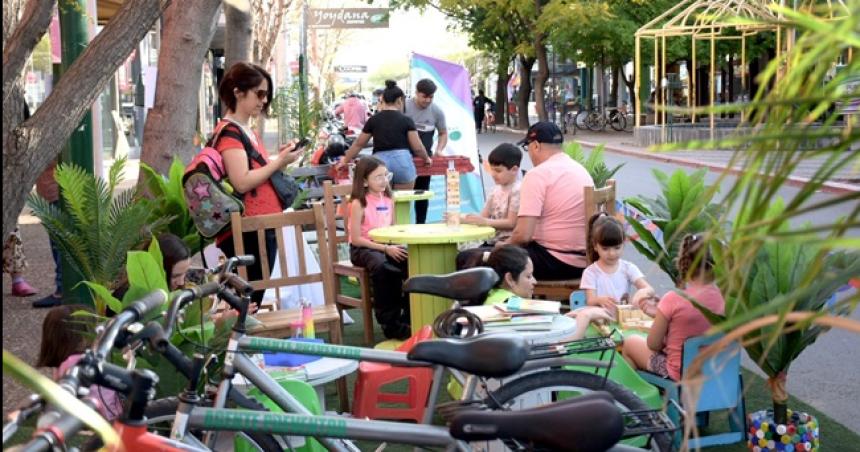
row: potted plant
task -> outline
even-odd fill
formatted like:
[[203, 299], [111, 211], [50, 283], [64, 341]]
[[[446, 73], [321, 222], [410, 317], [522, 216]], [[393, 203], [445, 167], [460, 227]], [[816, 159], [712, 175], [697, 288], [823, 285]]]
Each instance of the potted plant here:
[[624, 163], [618, 165], [610, 169], [605, 163], [603, 157], [606, 145], [600, 144], [593, 148], [590, 154], [586, 157], [581, 145], [577, 142], [570, 142], [565, 144], [563, 149], [566, 154], [576, 161], [583, 165], [593, 180], [595, 188], [601, 188], [606, 186], [606, 182], [614, 176], [624, 165]]
[[[107, 180], [94, 176], [78, 166], [71, 164], [59, 164], [54, 174], [60, 189], [60, 207], [56, 207], [36, 194], [29, 196], [28, 204], [72, 267], [77, 272], [80, 279], [95, 282], [111, 288], [124, 266], [127, 251], [140, 244], [146, 232], [160, 228], [165, 219], [151, 219], [146, 206], [135, 201], [136, 188], [130, 188], [117, 193], [117, 187], [122, 181], [126, 158], [119, 158], [111, 166]], [[93, 293], [92, 300], [98, 314], [105, 315], [106, 301]]]
[[164, 225], [165, 231], [180, 237], [190, 250], [201, 250], [204, 244], [193, 223], [183, 191], [182, 180], [185, 170], [185, 166], [178, 157], [174, 157], [168, 172], [167, 176], [161, 175], [145, 163], [141, 162], [140, 167], [143, 184], [147, 189], [147, 196], [137, 195], [136, 202], [141, 202], [150, 213], [149, 220], [154, 223], [158, 222]]
[[721, 210], [719, 205], [711, 202], [716, 192], [715, 187], [705, 185], [704, 178], [707, 170], [701, 169], [689, 174], [679, 169], [668, 175], [655, 168], [653, 173], [661, 188], [661, 196], [650, 198], [640, 196], [625, 199], [625, 203], [637, 209], [644, 217], [629, 214], [624, 217], [636, 233], [631, 235], [631, 242], [642, 255], [654, 262], [678, 285], [681, 280], [674, 262], [682, 239], [687, 234], [709, 230], [716, 222]]
[[[731, 342], [740, 340], [749, 354], [767, 375], [773, 398], [772, 425], [754, 416], [748, 447], [759, 447], [770, 431], [774, 443], [799, 443], [795, 450], [818, 449], [813, 428], [811, 441], [798, 435], [799, 426], [793, 426], [795, 434], [787, 435], [793, 421], [803, 421], [801, 413], [789, 413], [785, 383], [790, 365], [828, 327], [836, 326], [860, 333], [860, 322], [838, 316], [847, 309], [856, 307], [860, 296], [855, 293], [826, 305], [837, 288], [860, 273], [859, 241], [846, 232], [858, 223], [857, 192], [836, 193], [821, 201], [813, 197], [837, 172], [857, 163], [856, 149], [860, 142], [855, 118], [848, 114], [844, 125], [836, 125], [839, 115], [827, 115], [828, 111], [856, 100], [857, 93], [846, 89], [850, 78], [860, 72], [860, 58], [846, 59], [844, 70], [832, 72], [834, 63], [843, 59], [848, 49], [857, 47], [855, 31], [860, 27], [860, 0], [850, 0], [843, 3], [799, 10], [769, 5], [781, 17], [780, 26], [797, 31], [792, 47], [772, 61], [759, 78], [760, 89], [750, 104], [721, 106], [721, 111], [743, 112], [756, 133], [717, 141], [666, 145], [663, 149], [736, 148], [730, 167], [742, 163], [744, 169], [722, 201], [724, 222], [714, 222], [707, 234], [724, 245], [714, 249], [719, 285], [727, 301], [725, 317], [710, 317], [715, 324], [712, 330], [726, 333], [724, 337], [699, 353], [685, 384], [695, 385], [696, 367]], [[820, 160], [804, 185], [783, 202], [777, 199], [778, 192], [794, 171], [812, 157]], [[814, 216], [815, 226], [792, 227], [800, 215]], [[843, 207], [844, 216], [837, 218], [822, 214], [822, 208]], [[755, 26], [755, 20], [736, 19], [741, 24]], [[686, 423], [686, 432], [692, 432], [692, 423]], [[814, 149], [806, 149], [809, 143], [818, 143]], [[719, 181], [729, 176], [724, 172]]]

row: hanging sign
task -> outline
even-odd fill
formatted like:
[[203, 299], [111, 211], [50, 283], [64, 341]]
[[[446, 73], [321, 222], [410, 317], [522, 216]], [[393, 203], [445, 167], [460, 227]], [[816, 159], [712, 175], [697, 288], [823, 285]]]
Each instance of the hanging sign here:
[[309, 12], [308, 25], [310, 29], [333, 29], [356, 28], [388, 28], [388, 24], [390, 11], [389, 8], [310, 8]]

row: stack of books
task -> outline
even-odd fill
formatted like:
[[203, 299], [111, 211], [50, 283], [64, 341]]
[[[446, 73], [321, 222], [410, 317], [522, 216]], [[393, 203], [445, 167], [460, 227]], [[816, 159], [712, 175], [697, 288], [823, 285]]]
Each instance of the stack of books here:
[[473, 313], [481, 319], [487, 331], [511, 330], [516, 331], [546, 331], [551, 330], [554, 317], [560, 313], [561, 302], [540, 300], [522, 299], [518, 297], [513, 297], [505, 303], [468, 307], [464, 308]]

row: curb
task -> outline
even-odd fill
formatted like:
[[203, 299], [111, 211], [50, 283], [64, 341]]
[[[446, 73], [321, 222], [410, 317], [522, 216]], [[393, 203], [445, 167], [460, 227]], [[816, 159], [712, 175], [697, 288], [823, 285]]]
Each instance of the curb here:
[[[686, 158], [671, 155], [645, 151], [638, 151], [605, 143], [598, 143], [591, 141], [574, 139], [574, 141], [590, 149], [603, 144], [606, 151], [646, 159], [693, 168], [706, 168], [710, 171], [717, 172], [727, 172], [733, 175], [739, 175], [743, 173], [742, 169], [735, 167], [731, 168], [727, 166], [713, 163], [706, 163]], [[822, 184], [819, 192], [842, 195], [860, 192], [860, 185], [829, 181]], [[790, 186], [802, 187], [809, 183], [811, 179], [795, 176], [789, 176], [785, 183]], [[510, 133], [525, 133], [525, 130], [515, 129], [506, 126], [498, 125], [497, 129]]]
[[[584, 146], [590, 148], [603, 144], [606, 151], [647, 159], [680, 165], [693, 168], [706, 168], [711, 171], [716, 172], [727, 172], [733, 175], [739, 175], [743, 173], [743, 169], [735, 167], [728, 168], [728, 166], [711, 163], [705, 163], [690, 159], [653, 152], [631, 150], [609, 144], [599, 143], [583, 140], [573, 140]], [[829, 181], [823, 183], [819, 191], [827, 193], [845, 195], [860, 192], [860, 186], [849, 184]], [[789, 176], [786, 181], [787, 186], [802, 187], [809, 183], [811, 179], [795, 176]]]

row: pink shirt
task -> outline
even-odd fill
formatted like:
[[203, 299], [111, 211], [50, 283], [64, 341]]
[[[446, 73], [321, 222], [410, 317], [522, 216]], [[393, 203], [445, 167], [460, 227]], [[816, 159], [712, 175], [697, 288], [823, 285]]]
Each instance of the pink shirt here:
[[361, 130], [366, 122], [368, 113], [367, 108], [361, 100], [355, 97], [350, 97], [335, 109], [335, 114], [343, 114], [343, 119], [344, 123], [348, 128]]
[[[679, 380], [682, 362], [683, 344], [688, 338], [704, 334], [711, 325], [704, 315], [685, 298], [674, 291], [669, 291], [659, 302], [657, 308], [668, 321], [668, 331], [664, 343], [663, 353], [667, 355], [667, 370], [670, 377], [674, 380]], [[685, 290], [686, 294], [716, 314], [720, 315], [724, 314], [725, 302], [719, 288], [712, 284], [703, 285], [697, 284], [689, 284]]]
[[[109, 389], [97, 386], [93, 384], [90, 388], [89, 398], [97, 402], [99, 413], [108, 420], [113, 420], [121, 415], [123, 408], [122, 403], [117, 393]], [[76, 364], [83, 355], [79, 353], [71, 355], [64, 361], [60, 365], [54, 372], [54, 379], [58, 380], [65, 372]]]
[[[538, 217], [533, 236], [533, 240], [548, 249], [550, 253], [559, 260], [569, 265], [583, 268], [587, 265], [584, 253], [586, 246], [586, 221], [583, 195], [585, 186], [593, 186], [593, 180], [584, 167], [561, 151], [527, 172], [521, 184], [519, 216]], [[557, 252], [552, 250], [571, 251], [582, 251], [584, 255]]]
[[[361, 235], [363, 238], [370, 239], [369, 235], [369, 231], [375, 228], [389, 226], [393, 224], [394, 210], [394, 204], [392, 199], [384, 195], [375, 195], [371, 193], [366, 193], [366, 203], [361, 228]], [[350, 202], [350, 209], [354, 205]]]

